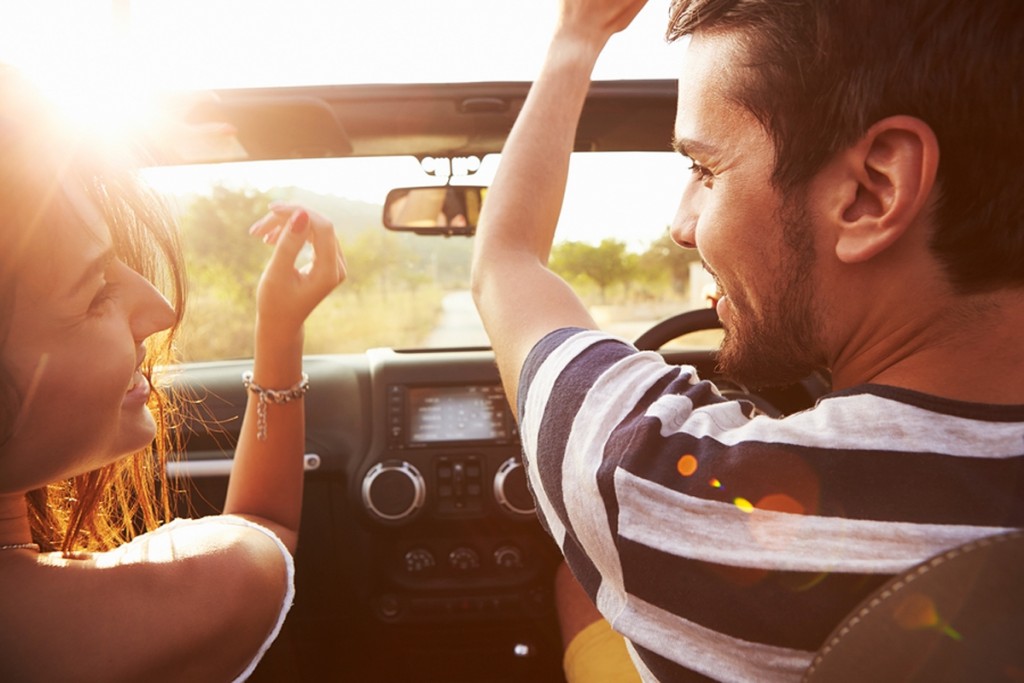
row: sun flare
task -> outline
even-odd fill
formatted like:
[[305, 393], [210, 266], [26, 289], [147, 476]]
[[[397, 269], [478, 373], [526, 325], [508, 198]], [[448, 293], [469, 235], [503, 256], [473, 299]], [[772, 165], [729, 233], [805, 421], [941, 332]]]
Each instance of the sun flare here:
[[138, 59], [133, 59], [123, 17], [124, 3], [93, 0], [78, 2], [44, 2], [37, 3], [14, 3], [0, 11], [3, 27], [0, 31], [0, 61], [15, 68], [51, 102], [64, 122], [86, 136], [99, 138], [103, 143], [120, 143], [159, 124], [158, 86], [152, 73], [146, 73]]

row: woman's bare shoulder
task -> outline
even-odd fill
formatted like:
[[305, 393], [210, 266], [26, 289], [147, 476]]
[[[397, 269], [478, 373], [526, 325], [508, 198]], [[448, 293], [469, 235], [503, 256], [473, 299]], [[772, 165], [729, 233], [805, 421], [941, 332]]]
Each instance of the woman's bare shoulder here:
[[0, 565], [0, 583], [18, 588], [0, 594], [0, 622], [19, 626], [0, 635], [0, 678], [22, 672], [21, 663], [30, 680], [88, 679], [91, 672], [102, 680], [145, 679], [229, 680], [245, 668], [276, 623], [289, 589], [290, 556], [273, 536], [237, 518], [218, 518], [174, 523], [110, 552], [70, 557], [54, 553]]

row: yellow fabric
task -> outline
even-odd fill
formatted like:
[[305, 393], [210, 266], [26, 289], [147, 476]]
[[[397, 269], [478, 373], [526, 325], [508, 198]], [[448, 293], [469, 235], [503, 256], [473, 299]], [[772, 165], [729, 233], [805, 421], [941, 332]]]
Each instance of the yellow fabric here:
[[614, 631], [606, 620], [600, 619], [586, 627], [575, 636], [566, 649], [563, 659], [563, 668], [568, 683], [639, 683], [641, 679], [632, 662], [623, 637]]

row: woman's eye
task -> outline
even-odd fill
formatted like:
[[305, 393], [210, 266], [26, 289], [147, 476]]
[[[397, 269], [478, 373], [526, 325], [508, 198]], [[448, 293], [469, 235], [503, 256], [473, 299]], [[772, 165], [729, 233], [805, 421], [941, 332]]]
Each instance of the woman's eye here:
[[89, 312], [94, 313], [100, 311], [107, 303], [113, 299], [114, 293], [116, 287], [115, 283], [106, 282], [89, 304]]

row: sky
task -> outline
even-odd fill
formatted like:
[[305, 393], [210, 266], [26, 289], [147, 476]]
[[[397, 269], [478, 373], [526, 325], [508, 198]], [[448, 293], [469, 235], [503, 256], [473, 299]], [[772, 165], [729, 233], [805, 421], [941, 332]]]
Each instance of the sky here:
[[[76, 116], [108, 125], [122, 117], [144, 116], [147, 97], [161, 91], [338, 83], [532, 80], [538, 73], [556, 16], [556, 0], [76, 0], [4, 0], [0, 7], [0, 60], [19, 67]], [[628, 220], [643, 227], [637, 239], [651, 240], [670, 221], [685, 174], [683, 160], [670, 154], [657, 161], [658, 169], [635, 167], [626, 155], [576, 161], [562, 222], [578, 231], [560, 234], [560, 238], [596, 241]], [[191, 167], [153, 174], [154, 184], [168, 192], [187, 192], [214, 172], [227, 182], [266, 189], [285, 173], [292, 183], [367, 201], [379, 200], [391, 185], [425, 183], [415, 164], [400, 176], [394, 165], [374, 173], [346, 174], [344, 162], [299, 165], [285, 162], [258, 168], [243, 164], [204, 168]], [[667, 45], [663, 38], [669, 0], [652, 0], [627, 30], [613, 37], [595, 69], [594, 79], [675, 78], [682, 45]], [[486, 161], [477, 178], [487, 183], [495, 164]]]
[[[51, 79], [93, 84], [105, 78], [145, 83], [149, 87], [202, 88], [350, 82], [408, 82], [531, 79], [536, 75], [555, 20], [557, 2], [553, 0], [3, 0], [0, 16], [0, 60], [18, 63]], [[651, 0], [627, 30], [613, 37], [595, 71], [595, 79], [614, 79], [628, 77], [675, 78], [678, 46], [668, 46], [663, 39], [669, 0]]]

